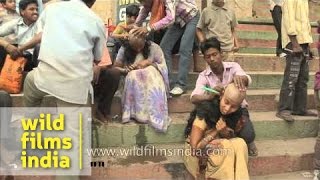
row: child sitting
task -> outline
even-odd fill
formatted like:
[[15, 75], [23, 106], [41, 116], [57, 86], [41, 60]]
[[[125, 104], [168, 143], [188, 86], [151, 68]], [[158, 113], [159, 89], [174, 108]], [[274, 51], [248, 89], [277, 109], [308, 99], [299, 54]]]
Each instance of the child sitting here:
[[16, 11], [16, 4], [15, 0], [0, 0], [0, 2], [5, 11], [0, 16], [0, 25], [12, 20], [20, 17], [18, 13]]
[[114, 47], [112, 55], [112, 59], [114, 60], [118, 52], [118, 51], [122, 45], [124, 40], [126, 40], [128, 37], [128, 31], [127, 27], [130, 25], [134, 24], [139, 14], [140, 9], [138, 5], [131, 5], [126, 8], [126, 21], [124, 22], [119, 23], [116, 28], [113, 32], [111, 36], [114, 40]]

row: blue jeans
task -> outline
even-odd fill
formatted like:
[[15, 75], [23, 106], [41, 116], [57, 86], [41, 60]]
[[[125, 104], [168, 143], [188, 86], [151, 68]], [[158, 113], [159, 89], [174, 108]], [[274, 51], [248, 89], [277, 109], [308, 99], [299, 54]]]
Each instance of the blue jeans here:
[[[195, 37], [196, 26], [200, 17], [199, 12], [194, 18], [183, 27], [178, 24], [174, 24], [170, 27], [169, 27], [164, 36], [160, 44], [160, 46], [163, 51], [166, 62], [168, 69], [169, 74], [170, 86], [178, 86], [185, 90], [186, 89], [188, 72], [191, 59], [192, 50]], [[172, 73], [172, 51], [174, 46], [182, 35], [179, 51], [180, 58], [179, 59], [178, 75], [177, 80], [173, 80]]]

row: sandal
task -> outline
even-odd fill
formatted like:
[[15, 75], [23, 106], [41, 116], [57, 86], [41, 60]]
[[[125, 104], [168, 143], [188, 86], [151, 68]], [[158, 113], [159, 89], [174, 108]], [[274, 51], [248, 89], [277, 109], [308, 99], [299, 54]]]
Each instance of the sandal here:
[[254, 157], [258, 156], [258, 150], [255, 144], [255, 142], [250, 142], [252, 143], [248, 144], [248, 155], [252, 157]]

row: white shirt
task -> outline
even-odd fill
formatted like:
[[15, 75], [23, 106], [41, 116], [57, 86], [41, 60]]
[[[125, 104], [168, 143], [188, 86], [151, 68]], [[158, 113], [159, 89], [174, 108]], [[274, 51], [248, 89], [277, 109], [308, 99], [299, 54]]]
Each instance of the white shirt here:
[[51, 4], [46, 7], [40, 16], [39, 21], [43, 26], [43, 32], [39, 55], [39, 63], [38, 67], [34, 69], [35, 73], [35, 84], [39, 89], [64, 101], [77, 104], [86, 104], [89, 92], [92, 94], [92, 89], [91, 82], [93, 78], [93, 60], [100, 60], [102, 56], [103, 50], [106, 41], [104, 24], [101, 19], [96, 15], [80, 0], [72, 0], [68, 1], [63, 1]]
[[[13, 34], [14, 36], [12, 44], [16, 44], [21, 45], [26, 43], [32, 39], [37, 31], [38, 31], [37, 28], [34, 23], [30, 25], [29, 26], [24, 23], [23, 18], [19, 18], [10, 21], [0, 26], [0, 37], [4, 37]], [[33, 49], [30, 49], [26, 51], [29, 51], [32, 55], [33, 53]]]

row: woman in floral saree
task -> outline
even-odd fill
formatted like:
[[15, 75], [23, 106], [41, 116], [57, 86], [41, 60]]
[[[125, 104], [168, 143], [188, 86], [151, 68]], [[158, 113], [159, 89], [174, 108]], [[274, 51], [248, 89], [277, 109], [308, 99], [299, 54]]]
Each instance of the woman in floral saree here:
[[124, 89], [122, 99], [122, 122], [127, 123], [133, 119], [141, 123], [147, 123], [154, 127], [158, 131], [162, 132], [166, 131], [171, 121], [168, 115], [167, 97], [169, 88], [168, 72], [162, 50], [158, 45], [145, 39], [145, 37], [139, 36], [135, 36], [131, 33], [129, 33], [129, 39], [120, 49], [116, 58], [115, 65], [125, 77]]

